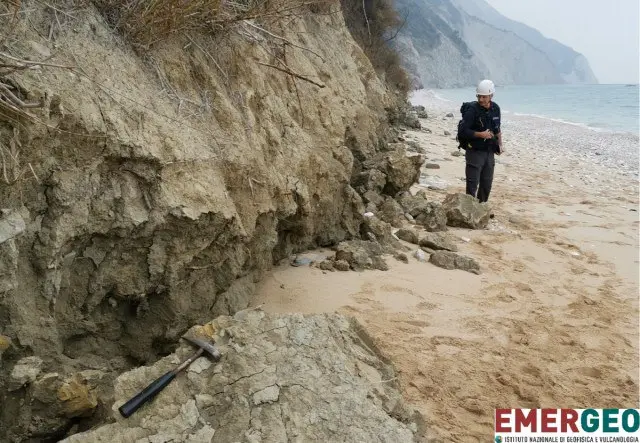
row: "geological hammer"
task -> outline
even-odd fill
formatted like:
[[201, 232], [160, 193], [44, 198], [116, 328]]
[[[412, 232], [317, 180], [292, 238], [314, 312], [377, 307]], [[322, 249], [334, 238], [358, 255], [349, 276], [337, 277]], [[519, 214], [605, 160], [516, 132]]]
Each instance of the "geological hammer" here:
[[200, 338], [183, 336], [182, 338], [199, 347], [196, 352], [174, 369], [166, 373], [154, 381], [132, 398], [120, 407], [119, 411], [124, 418], [129, 417], [131, 415], [145, 403], [152, 399], [170, 383], [176, 376], [180, 372], [187, 367], [194, 361], [206, 352], [215, 362], [219, 361], [221, 357], [220, 352], [213, 342], [205, 340]]

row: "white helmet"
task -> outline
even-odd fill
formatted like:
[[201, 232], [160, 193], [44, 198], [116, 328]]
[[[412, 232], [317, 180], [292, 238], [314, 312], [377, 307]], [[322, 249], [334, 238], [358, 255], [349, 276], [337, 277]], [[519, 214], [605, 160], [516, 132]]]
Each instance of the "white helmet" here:
[[479, 95], [493, 95], [495, 92], [495, 88], [494, 83], [490, 80], [486, 79], [481, 81], [478, 85], [476, 89], [476, 94]]

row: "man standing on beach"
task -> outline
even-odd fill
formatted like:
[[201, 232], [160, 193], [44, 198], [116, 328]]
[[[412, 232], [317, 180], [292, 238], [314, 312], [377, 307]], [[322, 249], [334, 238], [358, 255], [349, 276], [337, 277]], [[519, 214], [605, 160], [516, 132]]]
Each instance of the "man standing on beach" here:
[[503, 152], [502, 143], [502, 136], [500, 127], [501, 119], [500, 107], [492, 101], [495, 90], [495, 86], [491, 80], [481, 80], [476, 89], [477, 102], [468, 107], [462, 118], [462, 131], [465, 137], [469, 141], [465, 150], [466, 167], [465, 171], [466, 177], [466, 193], [475, 197], [481, 202], [487, 202], [492, 186], [495, 163], [494, 153], [499, 155]]

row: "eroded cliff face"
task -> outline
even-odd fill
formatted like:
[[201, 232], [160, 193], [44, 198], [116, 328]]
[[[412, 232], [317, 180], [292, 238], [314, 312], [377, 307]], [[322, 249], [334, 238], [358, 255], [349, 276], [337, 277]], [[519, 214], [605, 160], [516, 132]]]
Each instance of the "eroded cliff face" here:
[[536, 30], [527, 26], [504, 17], [484, 0], [396, 0], [400, 14], [406, 18], [406, 22], [394, 41], [417, 87], [430, 87], [445, 88], [475, 85], [481, 78], [490, 78], [498, 84], [549, 84], [572, 83], [597, 83], [586, 58], [582, 55], [554, 40], [546, 38]]
[[[64, 433], [70, 422], [88, 411], [54, 411], [38, 393], [43, 374], [55, 373], [57, 394], [76, 372], [84, 371], [81, 385], [91, 378], [105, 384], [112, 374], [172, 352], [181, 334], [193, 324], [246, 308], [255, 283], [272, 264], [296, 251], [359, 236], [365, 204], [350, 183], [362, 170], [364, 160], [388, 148], [388, 110], [396, 103], [348, 32], [341, 14], [305, 12], [284, 21], [272, 21], [267, 32], [255, 22], [241, 22], [221, 36], [192, 35], [171, 37], [144, 54], [137, 53], [104, 23], [102, 16], [90, 5], [64, 13], [38, 2], [23, 2], [23, 11], [3, 52], [19, 60], [45, 60], [53, 66], [33, 65], [0, 78], [22, 102], [42, 102], [45, 107], [16, 109], [0, 101], [0, 141], [3, 152], [3, 180], [0, 186], [0, 352], [2, 399], [0, 440]], [[19, 359], [35, 356], [40, 360], [19, 381], [8, 376]], [[275, 68], [284, 66], [298, 77]]]

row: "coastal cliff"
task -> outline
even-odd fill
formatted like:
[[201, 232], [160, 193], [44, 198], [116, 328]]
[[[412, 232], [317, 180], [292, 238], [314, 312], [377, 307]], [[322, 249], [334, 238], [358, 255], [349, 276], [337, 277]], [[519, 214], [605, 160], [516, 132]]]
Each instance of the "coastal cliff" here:
[[444, 88], [474, 85], [480, 78], [490, 78], [499, 85], [518, 84], [598, 83], [586, 58], [572, 49], [552, 39], [545, 38], [540, 32], [523, 24], [504, 17], [484, 0], [396, 0], [400, 15], [406, 20], [395, 39], [395, 45], [399, 50], [416, 86]]

